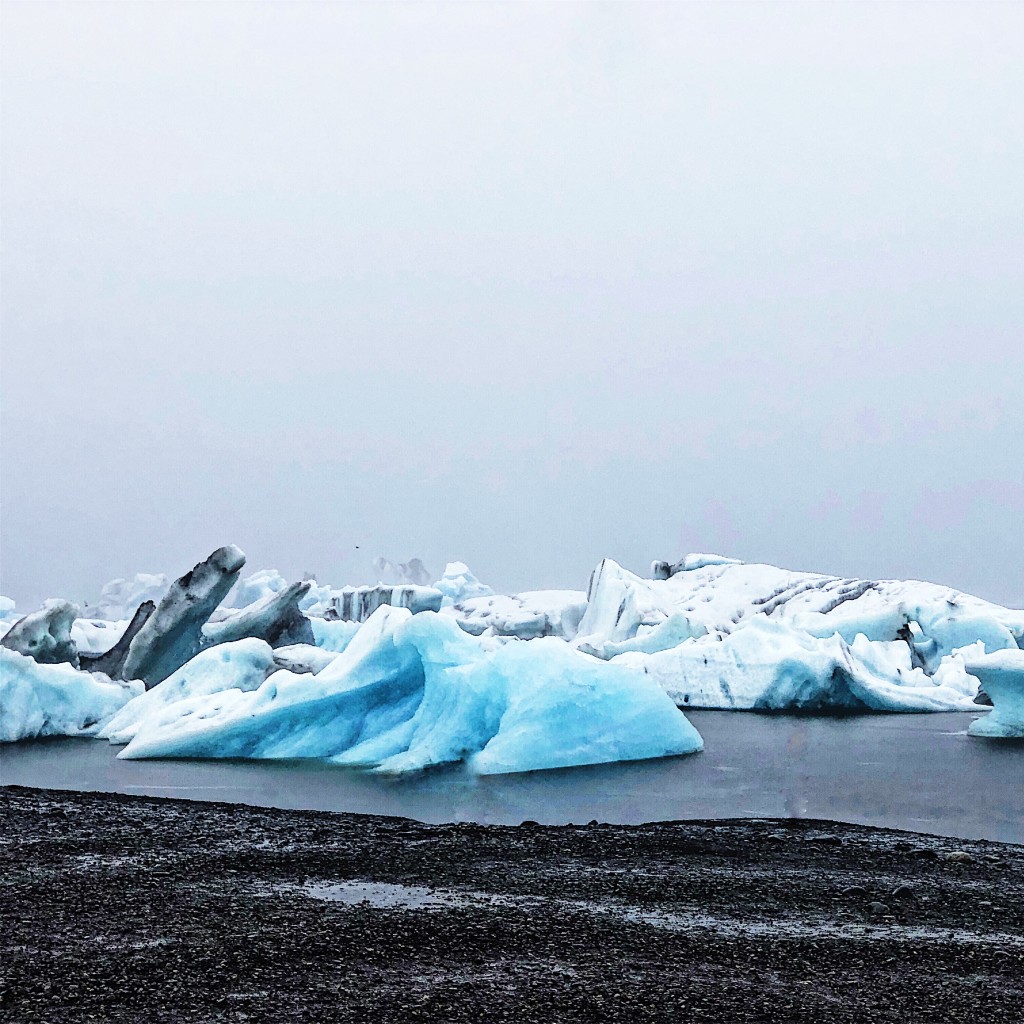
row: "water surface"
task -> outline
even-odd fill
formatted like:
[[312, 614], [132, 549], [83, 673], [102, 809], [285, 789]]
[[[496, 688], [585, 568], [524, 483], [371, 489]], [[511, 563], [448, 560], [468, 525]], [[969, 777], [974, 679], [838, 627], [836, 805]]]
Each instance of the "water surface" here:
[[822, 818], [963, 837], [1024, 843], [1024, 745], [966, 737], [972, 713], [855, 716], [838, 718], [691, 710], [687, 715], [705, 738], [706, 751], [686, 757], [505, 776], [475, 777], [460, 767], [438, 769], [410, 777], [388, 778], [311, 761], [118, 761], [106, 741], [59, 739], [0, 746], [0, 784], [236, 802], [277, 807], [406, 816], [428, 822], [458, 821], [515, 824], [529, 818], [544, 823], [603, 821], [626, 824], [670, 819], [790, 816]]

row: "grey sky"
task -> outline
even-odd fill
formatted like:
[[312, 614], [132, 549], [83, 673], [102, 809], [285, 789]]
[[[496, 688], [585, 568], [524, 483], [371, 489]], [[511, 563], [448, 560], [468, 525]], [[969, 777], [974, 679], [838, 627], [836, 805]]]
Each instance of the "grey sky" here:
[[6, 4], [3, 11], [3, 557], [1, 590], [26, 607], [44, 597], [94, 598], [106, 579], [139, 571], [181, 572], [220, 543], [236, 542], [258, 566], [337, 583], [366, 581], [372, 556], [422, 557], [433, 570], [458, 557], [499, 588], [580, 586], [604, 554], [636, 569], [698, 549], [839, 574], [937, 579], [1006, 603], [1024, 602], [1024, 256], [1024, 4], [603, 5]]

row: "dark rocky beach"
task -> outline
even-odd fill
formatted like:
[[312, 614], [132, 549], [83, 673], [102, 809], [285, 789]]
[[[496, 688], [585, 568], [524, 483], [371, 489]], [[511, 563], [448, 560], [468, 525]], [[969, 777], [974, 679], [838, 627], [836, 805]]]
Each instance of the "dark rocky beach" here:
[[7, 787], [0, 790], [0, 856], [4, 891], [0, 904], [0, 1019], [13, 1022], [404, 1021], [785, 1021], [1014, 1022], [1024, 1020], [1024, 847], [806, 820], [691, 821], [626, 827], [614, 825], [538, 826], [427, 825], [401, 819]]

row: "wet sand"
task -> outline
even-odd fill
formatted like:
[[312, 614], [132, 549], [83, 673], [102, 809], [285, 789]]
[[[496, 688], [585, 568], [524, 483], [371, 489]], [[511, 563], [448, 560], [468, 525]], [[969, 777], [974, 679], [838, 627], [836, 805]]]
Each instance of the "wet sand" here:
[[806, 820], [722, 820], [638, 825], [540, 826], [428, 825], [402, 819], [9, 787], [0, 790], [0, 858], [4, 890], [0, 905], [0, 1019], [7, 1021], [283, 1022], [390, 1021], [626, 1021], [987, 1022], [1020, 1022], [1024, 1005], [1024, 847]]

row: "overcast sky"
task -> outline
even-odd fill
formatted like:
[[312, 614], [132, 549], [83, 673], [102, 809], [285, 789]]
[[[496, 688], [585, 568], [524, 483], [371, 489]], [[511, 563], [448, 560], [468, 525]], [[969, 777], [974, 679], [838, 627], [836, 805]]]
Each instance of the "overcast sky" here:
[[2, 589], [24, 610], [46, 596], [94, 599], [105, 580], [145, 570], [179, 574], [218, 545], [234, 541], [260, 566], [337, 584], [369, 580], [373, 556], [420, 557], [436, 572], [457, 557], [498, 588], [581, 587], [602, 555], [646, 573], [650, 561], [699, 550], [844, 575], [935, 579], [1011, 605], [1024, 599], [1024, 4], [549, 4], [358, 5], [279, 3], [5, 3], [2, 40]]

